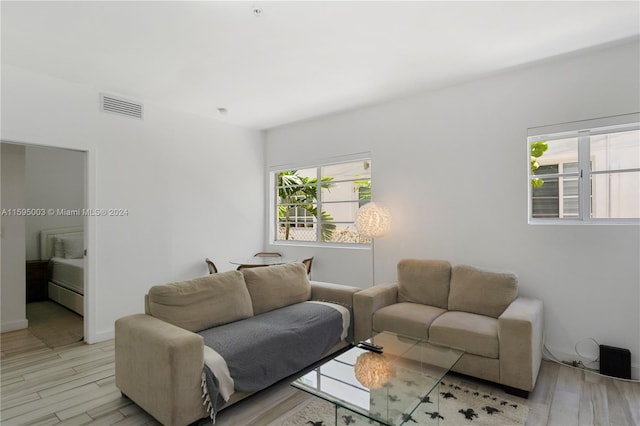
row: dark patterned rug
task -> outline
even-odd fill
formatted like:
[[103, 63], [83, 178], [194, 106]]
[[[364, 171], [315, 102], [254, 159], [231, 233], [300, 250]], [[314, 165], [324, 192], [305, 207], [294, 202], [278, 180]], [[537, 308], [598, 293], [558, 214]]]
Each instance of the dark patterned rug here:
[[[474, 390], [464, 386], [453, 378], [446, 377], [441, 383], [438, 392], [438, 404], [434, 403], [435, 395], [423, 398], [423, 402], [411, 415], [399, 412], [394, 414], [398, 420], [397, 424], [410, 425], [483, 425], [490, 426], [507, 425], [511, 426], [524, 425], [528, 415], [529, 409], [527, 405], [489, 393]], [[299, 411], [285, 420], [282, 426], [324, 426], [335, 425], [358, 426], [376, 424], [358, 415], [342, 411], [337, 415], [333, 405], [323, 400], [315, 398]], [[411, 386], [388, 395], [391, 398], [411, 397], [417, 395]]]

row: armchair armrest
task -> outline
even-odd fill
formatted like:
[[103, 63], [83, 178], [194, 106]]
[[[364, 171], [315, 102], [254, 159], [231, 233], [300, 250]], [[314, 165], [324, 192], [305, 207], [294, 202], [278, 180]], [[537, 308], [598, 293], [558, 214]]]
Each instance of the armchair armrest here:
[[118, 319], [115, 323], [115, 371], [116, 385], [124, 394], [165, 425], [181, 425], [188, 424], [207, 416], [201, 400], [201, 379], [204, 363], [204, 343], [202, 337], [194, 333], [145, 314], [137, 314]]
[[351, 286], [315, 281], [310, 281], [311, 285], [311, 300], [320, 301], [336, 302], [353, 308], [353, 300], [354, 294], [360, 290], [360, 288]]
[[396, 303], [398, 291], [397, 283], [391, 283], [387, 284], [380, 284], [358, 292], [354, 296], [354, 305], [355, 325], [354, 340], [357, 342], [367, 339], [373, 334], [372, 319], [374, 313], [381, 308]]
[[529, 392], [534, 389], [542, 358], [543, 330], [543, 304], [541, 300], [519, 297], [508, 307], [498, 319], [499, 354], [500, 364], [500, 382], [504, 385]]
[[355, 322], [353, 304], [354, 306], [353, 295], [361, 289], [356, 287], [323, 282], [311, 281], [311, 296], [310, 300], [314, 301], [333, 302], [349, 308], [350, 316], [350, 321], [348, 334], [346, 338], [347, 342], [352, 342], [355, 331]]

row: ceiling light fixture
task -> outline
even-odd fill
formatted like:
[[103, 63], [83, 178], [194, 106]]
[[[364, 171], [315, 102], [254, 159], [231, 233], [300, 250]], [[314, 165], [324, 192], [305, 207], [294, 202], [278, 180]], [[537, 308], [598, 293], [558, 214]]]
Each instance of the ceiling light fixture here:
[[263, 9], [259, 7], [254, 7], [252, 11], [254, 16], [257, 17], [262, 17], [264, 13]]

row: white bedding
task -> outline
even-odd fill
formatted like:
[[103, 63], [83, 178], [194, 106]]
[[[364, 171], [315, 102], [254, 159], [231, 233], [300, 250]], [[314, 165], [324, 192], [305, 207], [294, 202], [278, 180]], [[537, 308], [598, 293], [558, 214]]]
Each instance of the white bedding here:
[[50, 273], [49, 276], [49, 281], [82, 295], [84, 294], [84, 259], [69, 259], [58, 257], [52, 257], [49, 262]]

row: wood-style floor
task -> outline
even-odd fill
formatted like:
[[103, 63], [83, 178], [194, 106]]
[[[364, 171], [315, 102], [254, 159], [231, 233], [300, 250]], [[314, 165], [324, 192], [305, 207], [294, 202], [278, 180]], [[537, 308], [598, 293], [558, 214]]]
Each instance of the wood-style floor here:
[[27, 330], [3, 333], [0, 348], [0, 358], [10, 355], [44, 347], [55, 348], [83, 341], [83, 328], [84, 322], [83, 317], [51, 300], [29, 303], [25, 306], [29, 326]]
[[[158, 425], [156, 421], [129, 400], [123, 397], [115, 386], [114, 371], [114, 342], [110, 341], [89, 345], [78, 343], [56, 348], [48, 348], [27, 330], [2, 334], [2, 352], [0, 384], [0, 424], [5, 425]], [[526, 425], [640, 425], [640, 384], [611, 379], [544, 360], [536, 388], [527, 402], [530, 409]], [[309, 400], [310, 396], [281, 383], [220, 412], [215, 426], [277, 425]], [[467, 386], [520, 401], [524, 400], [503, 394], [499, 387], [464, 377]]]

